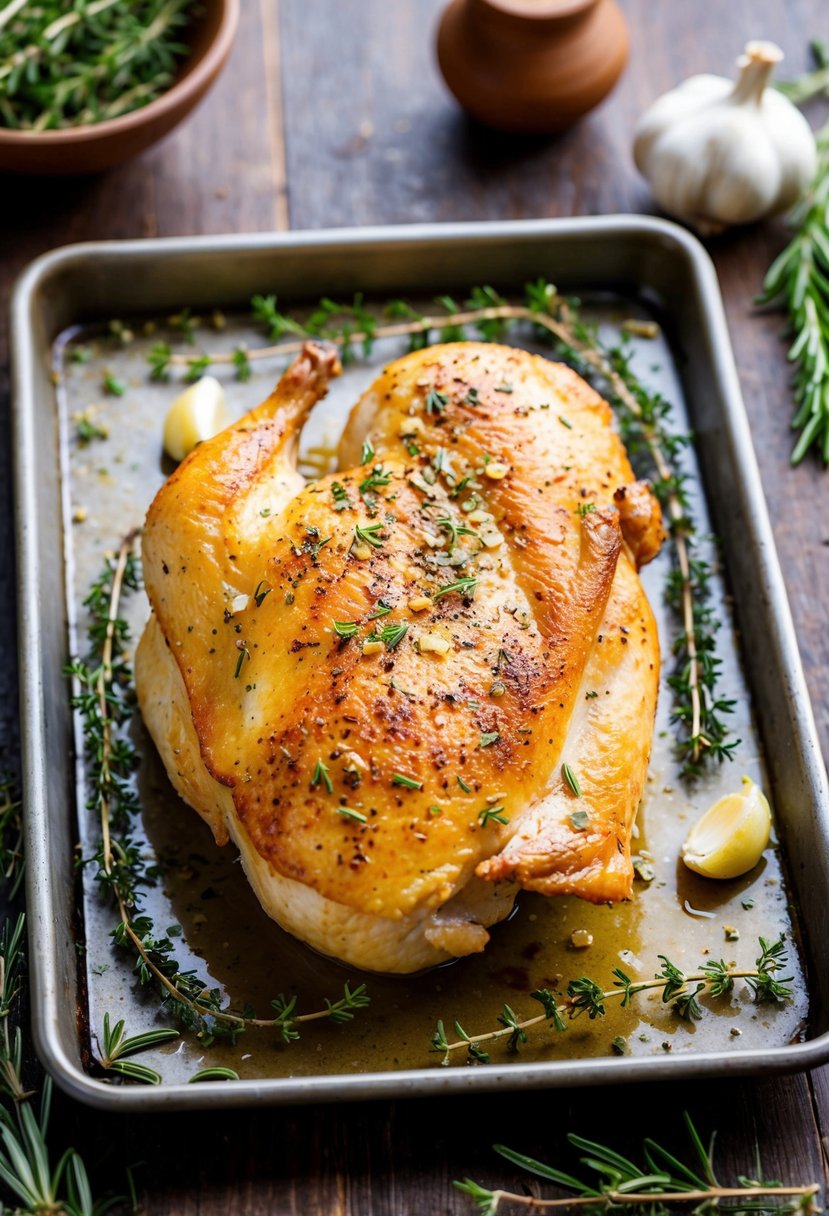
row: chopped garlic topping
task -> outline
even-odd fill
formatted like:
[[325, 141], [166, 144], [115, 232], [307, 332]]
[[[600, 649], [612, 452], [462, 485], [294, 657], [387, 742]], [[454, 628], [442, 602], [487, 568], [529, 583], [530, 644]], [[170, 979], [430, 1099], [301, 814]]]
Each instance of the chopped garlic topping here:
[[451, 648], [451, 644], [449, 640], [439, 634], [429, 633], [421, 634], [417, 641], [417, 647], [420, 654], [431, 653], [441, 656], [445, 656]]
[[504, 479], [509, 471], [509, 466], [503, 462], [495, 461], [491, 461], [483, 468], [483, 475], [492, 480], [500, 480]]

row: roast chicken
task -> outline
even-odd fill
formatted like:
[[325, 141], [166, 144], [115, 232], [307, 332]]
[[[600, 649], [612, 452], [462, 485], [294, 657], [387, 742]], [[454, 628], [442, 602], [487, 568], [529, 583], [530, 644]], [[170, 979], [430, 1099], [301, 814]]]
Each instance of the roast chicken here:
[[307, 483], [297, 470], [298, 437], [306, 416], [340, 370], [336, 352], [309, 342], [264, 404], [189, 454], [150, 506], [143, 535], [144, 576], [152, 611], [136, 656], [137, 691], [143, 716], [177, 792], [208, 822], [218, 843], [234, 840], [255, 893], [270, 917], [318, 950], [361, 969], [408, 973], [484, 949], [491, 925], [507, 916], [520, 889], [599, 902], [628, 899], [632, 892], [631, 832], [646, 776], [659, 678], [658, 631], [636, 570], [657, 553], [663, 536], [660, 509], [648, 487], [635, 479], [606, 402], [569, 368], [515, 348], [462, 342], [427, 348], [391, 363], [354, 407], [341, 441], [338, 472]]

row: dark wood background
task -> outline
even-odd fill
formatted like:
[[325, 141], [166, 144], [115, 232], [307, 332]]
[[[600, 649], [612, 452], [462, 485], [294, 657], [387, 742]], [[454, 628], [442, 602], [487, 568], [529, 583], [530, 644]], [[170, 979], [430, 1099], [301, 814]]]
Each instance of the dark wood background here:
[[[433, 30], [442, 0], [243, 0], [243, 23], [229, 67], [199, 112], [160, 147], [124, 168], [94, 179], [53, 182], [0, 178], [0, 287], [4, 298], [20, 269], [41, 251], [78, 240], [436, 220], [514, 218], [652, 210], [648, 195], [631, 162], [630, 147], [634, 119], [653, 97], [693, 71], [729, 72], [746, 39], [766, 36], [781, 43], [790, 75], [807, 67], [809, 37], [829, 35], [826, 0], [698, 0], [688, 3], [623, 0], [632, 31], [632, 62], [614, 94], [575, 130], [555, 140], [527, 141], [499, 137], [467, 123], [442, 86], [432, 59]], [[484, 1183], [515, 1182], [512, 1171], [490, 1151], [493, 1140], [562, 1162], [566, 1131], [609, 1137], [622, 1149], [653, 1133], [681, 1143], [680, 1111], [690, 1110], [704, 1131], [719, 1128], [723, 1171], [751, 1170], [757, 1141], [768, 1175], [792, 1182], [825, 1181], [829, 1119], [829, 1070], [783, 1079], [485, 1097], [137, 1119], [101, 1115], [60, 1099], [55, 1112], [59, 1135], [85, 1152], [99, 1186], [124, 1191], [123, 1165], [132, 1165], [144, 1210], [157, 1214], [365, 1216], [472, 1212], [471, 1204], [450, 1185], [468, 1173]], [[777, 221], [729, 235], [709, 245], [721, 279], [734, 346], [824, 752], [829, 744], [829, 481], [816, 463], [788, 466], [790, 410], [779, 318], [755, 316], [751, 305], [764, 269], [786, 238]], [[14, 576], [9, 481], [8, 380], [3, 366], [0, 456], [0, 728], [10, 756], [17, 746]], [[5, 315], [0, 341], [6, 365]]]

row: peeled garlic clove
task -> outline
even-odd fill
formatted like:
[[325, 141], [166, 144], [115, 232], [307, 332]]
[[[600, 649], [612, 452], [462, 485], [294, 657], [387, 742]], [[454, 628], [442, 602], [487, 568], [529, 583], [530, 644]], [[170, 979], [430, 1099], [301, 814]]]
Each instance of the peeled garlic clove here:
[[165, 419], [163, 434], [164, 451], [176, 462], [182, 461], [197, 444], [216, 435], [228, 425], [230, 418], [226, 407], [224, 390], [220, 382], [212, 376], [204, 376], [178, 396], [170, 408]]
[[770, 805], [762, 792], [748, 777], [743, 777], [741, 792], [724, 796], [712, 805], [690, 831], [682, 847], [681, 855], [686, 867], [708, 878], [728, 879], [737, 877], [750, 871], [757, 864], [769, 842], [771, 825]]

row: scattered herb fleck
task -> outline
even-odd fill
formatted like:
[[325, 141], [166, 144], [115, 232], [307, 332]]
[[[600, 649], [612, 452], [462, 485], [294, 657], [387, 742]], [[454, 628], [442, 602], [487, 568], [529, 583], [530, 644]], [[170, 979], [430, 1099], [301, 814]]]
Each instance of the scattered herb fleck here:
[[569, 764], [563, 763], [561, 767], [561, 774], [565, 782], [575, 796], [580, 797], [582, 792], [578, 778]]

